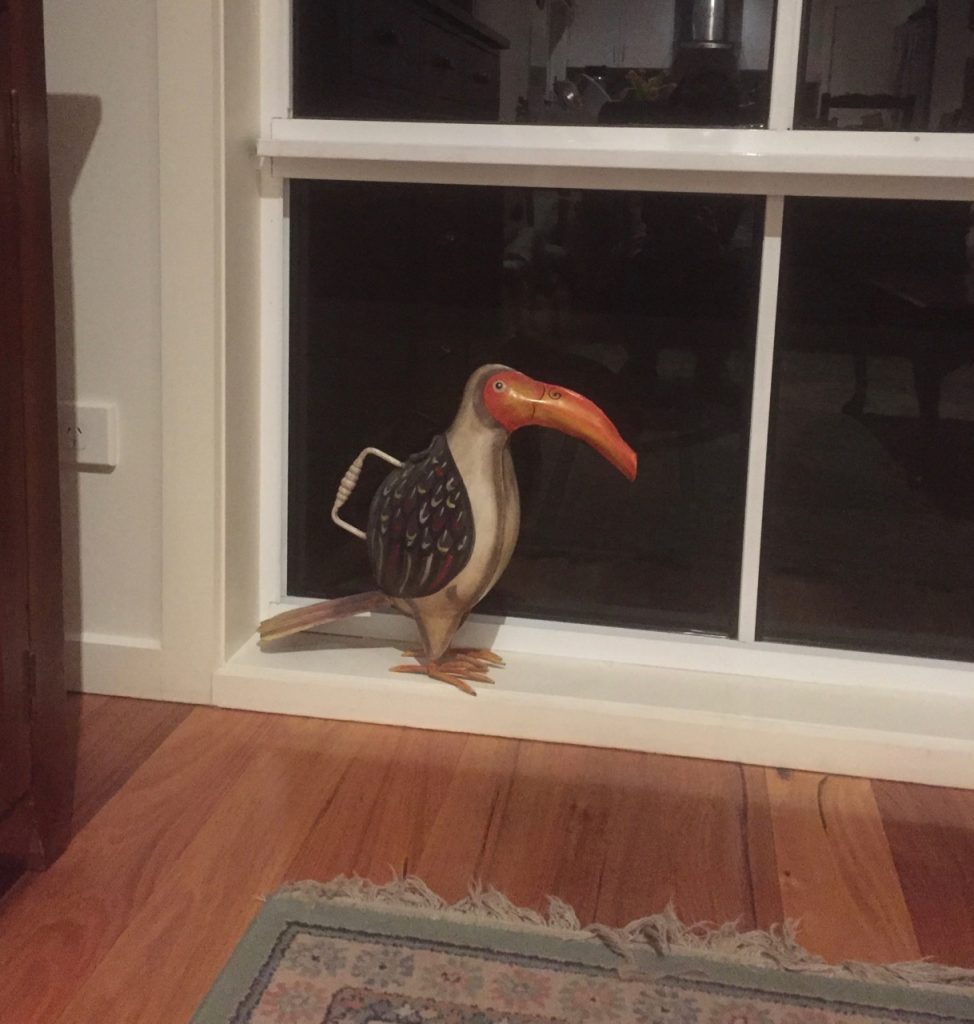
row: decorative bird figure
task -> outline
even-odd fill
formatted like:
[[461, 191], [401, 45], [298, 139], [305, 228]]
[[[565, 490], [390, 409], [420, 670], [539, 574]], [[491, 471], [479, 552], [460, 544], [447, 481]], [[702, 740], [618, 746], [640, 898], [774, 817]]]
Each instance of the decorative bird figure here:
[[412, 455], [388, 474], [372, 499], [366, 532], [355, 529], [338, 518], [337, 511], [353, 486], [368, 448], [356, 461], [341, 486], [332, 519], [367, 541], [369, 559], [378, 590], [326, 601], [276, 615], [260, 624], [261, 646], [297, 632], [365, 611], [391, 606], [412, 617], [418, 628], [422, 649], [410, 653], [419, 663], [395, 666], [392, 671], [424, 674], [475, 696], [471, 682], [490, 682], [489, 666], [504, 663], [493, 652], [451, 647], [452, 640], [473, 607], [493, 588], [510, 561], [520, 530], [520, 506], [517, 483], [509, 447], [510, 434], [524, 426], [550, 427], [588, 443], [630, 480], [635, 480], [638, 458], [603, 411], [587, 398], [569, 389], [542, 383], [501, 364], [479, 367], [468, 379], [456, 418], [445, 434], [437, 435], [425, 451]]

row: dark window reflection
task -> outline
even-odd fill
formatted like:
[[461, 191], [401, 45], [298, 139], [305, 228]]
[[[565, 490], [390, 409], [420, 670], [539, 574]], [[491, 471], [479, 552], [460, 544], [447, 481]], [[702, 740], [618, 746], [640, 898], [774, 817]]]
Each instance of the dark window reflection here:
[[969, 0], [863, 0], [841, 3], [836, 0], [805, 0], [804, 58], [797, 103], [796, 122], [797, 127], [895, 131], [974, 131], [974, 9]]
[[[291, 311], [289, 519], [289, 591], [298, 595], [329, 596], [371, 588], [364, 544], [332, 525], [329, 516], [338, 481], [363, 446], [374, 445], [400, 457], [421, 449], [452, 421], [466, 376], [478, 365], [494, 360], [581, 392], [601, 405], [640, 454], [639, 477], [632, 485], [589, 448], [550, 431], [524, 429], [512, 438], [522, 500], [522, 533], [513, 563], [480, 610], [525, 616], [732, 634], [736, 620], [753, 338], [763, 200], [741, 197], [294, 181], [291, 185]], [[364, 523], [369, 499], [384, 470], [372, 461], [348, 508], [350, 521]]]
[[762, 637], [867, 650], [970, 659], [974, 654], [974, 289], [970, 261], [971, 208], [964, 203], [790, 199], [786, 208], [777, 356], [762, 569], [760, 616]]
[[293, 102], [294, 116], [551, 124], [764, 125], [767, 119], [773, 0], [327, 0], [294, 0]]

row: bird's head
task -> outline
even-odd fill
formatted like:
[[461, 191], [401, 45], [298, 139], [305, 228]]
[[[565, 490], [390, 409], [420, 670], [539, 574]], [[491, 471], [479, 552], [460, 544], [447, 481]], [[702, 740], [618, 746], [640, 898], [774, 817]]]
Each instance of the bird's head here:
[[637, 470], [637, 455], [622, 438], [613, 423], [600, 408], [587, 398], [567, 388], [540, 382], [512, 369], [499, 367], [483, 383], [480, 398], [488, 415], [509, 433], [526, 426], [549, 427], [586, 442], [612, 464], [631, 481], [635, 479]]

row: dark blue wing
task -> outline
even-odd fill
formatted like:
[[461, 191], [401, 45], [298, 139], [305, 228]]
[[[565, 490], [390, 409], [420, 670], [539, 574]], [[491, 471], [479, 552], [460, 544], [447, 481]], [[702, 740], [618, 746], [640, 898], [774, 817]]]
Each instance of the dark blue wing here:
[[451, 582], [468, 563], [475, 538], [473, 517], [467, 492], [444, 436], [438, 434], [425, 451], [411, 456], [387, 476], [371, 501], [367, 532], [368, 551], [373, 573], [379, 588], [389, 596], [409, 598], [423, 597], [438, 592]]

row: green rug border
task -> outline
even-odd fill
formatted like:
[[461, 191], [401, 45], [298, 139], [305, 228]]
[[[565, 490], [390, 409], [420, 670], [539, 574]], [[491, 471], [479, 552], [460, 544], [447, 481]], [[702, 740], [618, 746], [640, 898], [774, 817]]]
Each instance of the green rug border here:
[[[311, 900], [282, 890], [268, 897], [188, 1024], [227, 1024], [266, 961], [284, 927], [291, 921], [347, 928], [391, 937], [402, 936], [438, 940], [472, 948], [487, 946], [501, 953], [523, 954], [577, 962], [609, 970], [621, 967], [622, 959], [601, 940], [586, 932], [573, 933], [555, 927], [491, 921], [446, 910], [365, 904], [342, 898]], [[966, 994], [935, 987], [901, 984], [879, 984], [863, 980], [838, 978], [773, 967], [753, 967], [703, 955], [661, 955], [648, 948], [632, 949], [638, 970], [649, 980], [692, 973], [692, 980], [745, 986], [773, 995], [823, 997], [868, 1009], [900, 1011], [953, 1021], [974, 1021], [974, 992]]]

